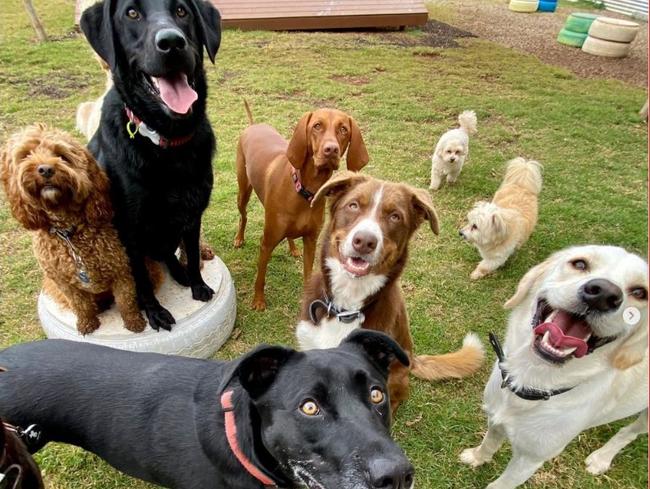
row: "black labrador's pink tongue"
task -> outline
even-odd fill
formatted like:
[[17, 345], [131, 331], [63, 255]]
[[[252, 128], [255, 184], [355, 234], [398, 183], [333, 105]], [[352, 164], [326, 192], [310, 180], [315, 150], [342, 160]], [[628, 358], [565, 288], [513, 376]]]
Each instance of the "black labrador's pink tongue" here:
[[558, 311], [551, 321], [539, 325], [534, 329], [535, 335], [543, 335], [549, 330], [549, 341], [552, 347], [566, 349], [575, 347], [574, 357], [579, 358], [587, 354], [588, 350], [588, 345], [585, 340], [589, 335], [591, 331], [587, 323], [583, 320], [574, 318], [572, 315], [564, 311]]
[[153, 78], [159, 90], [162, 101], [174, 112], [180, 114], [184, 114], [188, 113], [194, 103], [198, 98], [196, 91], [191, 88], [185, 74], [180, 73], [167, 77]]

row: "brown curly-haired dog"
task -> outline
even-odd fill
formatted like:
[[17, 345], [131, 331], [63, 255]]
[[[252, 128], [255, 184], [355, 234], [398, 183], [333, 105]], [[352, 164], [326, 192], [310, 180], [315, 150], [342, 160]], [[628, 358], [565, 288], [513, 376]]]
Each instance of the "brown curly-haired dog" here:
[[113, 213], [109, 195], [109, 180], [88, 151], [67, 133], [41, 125], [34, 125], [10, 137], [0, 154], [0, 177], [5, 189], [12, 214], [26, 229], [35, 231], [33, 243], [35, 255], [45, 274], [45, 288], [65, 306], [69, 306], [77, 316], [77, 329], [82, 334], [93, 333], [100, 325], [98, 304], [105, 301], [107, 293], [112, 293], [126, 328], [131, 331], [142, 332], [147, 324], [138, 307], [132, 275], [127, 256], [111, 223]]

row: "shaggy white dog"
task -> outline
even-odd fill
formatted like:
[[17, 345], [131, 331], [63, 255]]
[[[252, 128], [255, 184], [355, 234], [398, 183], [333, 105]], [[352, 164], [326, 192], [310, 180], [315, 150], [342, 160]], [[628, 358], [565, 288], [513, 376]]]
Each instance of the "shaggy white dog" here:
[[640, 413], [637, 419], [622, 429], [605, 444], [586, 458], [586, 470], [593, 474], [601, 474], [608, 470], [615, 455], [638, 436], [647, 432], [648, 382], [648, 264], [641, 258], [621, 248], [609, 246], [584, 246], [564, 249], [530, 270], [522, 279], [513, 297], [504, 306], [512, 309], [503, 352], [499, 352], [498, 341], [491, 340], [499, 357], [484, 392], [484, 408], [488, 416], [488, 430], [481, 444], [475, 448], [464, 450], [460, 456], [461, 461], [475, 467], [490, 461], [505, 440], [509, 440], [512, 447], [512, 459], [500, 477], [489, 485], [488, 489], [513, 489], [528, 480], [544, 462], [559, 455], [569, 443], [584, 430]]
[[446, 177], [447, 183], [454, 183], [460, 174], [465, 161], [469, 152], [469, 135], [477, 132], [477, 119], [474, 111], [465, 111], [460, 114], [458, 119], [460, 127], [448, 131], [441, 137], [436, 146], [432, 159], [431, 179], [430, 188], [434, 190], [438, 190], [442, 183], [442, 179]]
[[512, 254], [528, 240], [536, 225], [538, 213], [538, 196], [542, 187], [541, 165], [536, 161], [517, 158], [508, 162], [504, 179], [494, 196], [492, 202], [480, 202], [467, 214], [468, 224], [459, 231], [459, 235], [477, 247], [482, 259], [470, 276], [471, 280], [477, 280], [491, 273], [503, 265]]

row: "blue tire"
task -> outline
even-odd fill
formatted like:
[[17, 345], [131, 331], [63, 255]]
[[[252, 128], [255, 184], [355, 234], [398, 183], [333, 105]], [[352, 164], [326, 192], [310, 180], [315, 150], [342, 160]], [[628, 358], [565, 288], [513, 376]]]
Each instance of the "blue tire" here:
[[539, 3], [538, 7], [538, 11], [543, 12], [555, 12], [555, 11], [557, 7], [557, 1], [551, 0], [540, 0]]

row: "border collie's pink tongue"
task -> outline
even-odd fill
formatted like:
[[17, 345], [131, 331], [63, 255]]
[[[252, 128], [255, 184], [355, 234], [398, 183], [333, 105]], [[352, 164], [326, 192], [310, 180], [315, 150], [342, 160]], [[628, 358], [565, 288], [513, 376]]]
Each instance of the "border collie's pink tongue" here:
[[196, 91], [191, 88], [188, 82], [186, 74], [181, 73], [167, 77], [152, 78], [159, 90], [161, 99], [173, 112], [181, 114], [186, 114], [190, 109], [192, 105], [198, 98]]
[[591, 330], [584, 320], [577, 319], [566, 311], [559, 310], [550, 322], [543, 323], [534, 328], [535, 335], [544, 335], [548, 330], [549, 334], [549, 343], [555, 348], [561, 349], [576, 348], [573, 354], [577, 359], [587, 354], [588, 350], [588, 346], [585, 340], [589, 337]]

